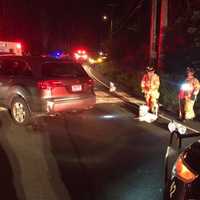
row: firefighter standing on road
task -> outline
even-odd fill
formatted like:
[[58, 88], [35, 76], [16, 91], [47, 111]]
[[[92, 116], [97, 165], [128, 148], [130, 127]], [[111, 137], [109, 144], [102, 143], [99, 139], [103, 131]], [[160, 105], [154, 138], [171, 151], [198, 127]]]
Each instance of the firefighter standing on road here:
[[160, 95], [159, 90], [160, 84], [160, 80], [159, 76], [155, 73], [155, 69], [152, 67], [150, 66], [146, 68], [146, 72], [143, 77], [141, 83], [142, 93], [144, 93], [146, 101], [147, 106], [149, 107], [149, 111], [155, 114], [157, 114], [158, 110], [158, 100]]
[[184, 84], [182, 84], [179, 94], [179, 117], [183, 120], [191, 120], [195, 118], [194, 108], [194, 104], [195, 102], [200, 89], [200, 84], [198, 80], [198, 79], [195, 78], [194, 75], [195, 72], [193, 68], [188, 67], [187, 70], [187, 76], [185, 81]]

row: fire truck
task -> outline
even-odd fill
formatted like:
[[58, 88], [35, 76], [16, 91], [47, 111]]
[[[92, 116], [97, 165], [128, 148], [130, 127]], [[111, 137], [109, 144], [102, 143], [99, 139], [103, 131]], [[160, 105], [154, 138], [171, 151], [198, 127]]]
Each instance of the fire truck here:
[[7, 54], [12, 54], [21, 56], [23, 54], [22, 47], [21, 43], [17, 42], [16, 42], [0, 41], [0, 55]]

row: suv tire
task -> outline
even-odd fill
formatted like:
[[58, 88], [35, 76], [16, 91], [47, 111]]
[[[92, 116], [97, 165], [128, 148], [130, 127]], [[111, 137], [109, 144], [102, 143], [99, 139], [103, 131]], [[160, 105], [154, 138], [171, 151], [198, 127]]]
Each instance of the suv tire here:
[[10, 111], [11, 111], [11, 115], [14, 121], [17, 125], [25, 125], [29, 123], [30, 121], [31, 115], [28, 107], [27, 104], [23, 98], [19, 97], [15, 97], [12, 101]]

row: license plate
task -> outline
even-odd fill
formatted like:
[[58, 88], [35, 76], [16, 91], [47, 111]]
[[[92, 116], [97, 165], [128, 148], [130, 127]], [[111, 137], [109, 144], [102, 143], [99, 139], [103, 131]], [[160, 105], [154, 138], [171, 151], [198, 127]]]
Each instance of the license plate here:
[[72, 85], [72, 91], [74, 92], [78, 92], [82, 91], [82, 85]]

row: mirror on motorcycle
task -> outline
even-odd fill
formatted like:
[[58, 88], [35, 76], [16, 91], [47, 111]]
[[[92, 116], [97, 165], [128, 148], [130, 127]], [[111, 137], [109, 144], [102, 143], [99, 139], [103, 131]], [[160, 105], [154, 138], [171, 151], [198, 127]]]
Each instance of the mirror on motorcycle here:
[[179, 149], [180, 150], [182, 148], [183, 144], [183, 139], [184, 139], [188, 138], [187, 143], [186, 141], [186, 145], [190, 143], [190, 142], [189, 138], [193, 139], [192, 138], [200, 137], [200, 133], [189, 133], [187, 132], [187, 128], [183, 125], [174, 121], [172, 121], [168, 124], [168, 128], [171, 134], [170, 135], [169, 145], [168, 146]]
[[176, 131], [180, 134], [183, 135], [187, 133], [187, 128], [183, 125], [179, 123], [175, 122], [177, 121], [172, 121], [168, 124], [168, 128], [171, 133], [175, 131]]

